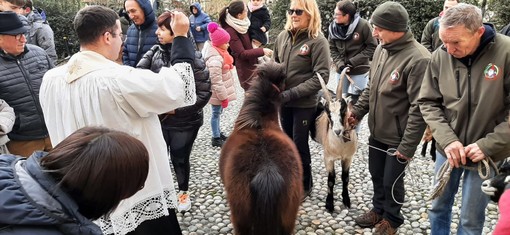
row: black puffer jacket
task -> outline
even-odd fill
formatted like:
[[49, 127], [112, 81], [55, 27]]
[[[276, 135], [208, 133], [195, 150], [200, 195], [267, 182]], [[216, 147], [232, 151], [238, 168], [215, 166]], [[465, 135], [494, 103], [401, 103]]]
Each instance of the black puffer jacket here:
[[16, 118], [13, 129], [7, 136], [12, 140], [33, 140], [45, 138], [48, 134], [45, 124], [42, 111], [39, 100], [39, 91], [44, 73], [53, 67], [52, 63], [44, 50], [34, 45], [27, 44], [24, 52], [16, 57], [5, 53], [3, 50], [0, 50], [0, 98], [6, 101], [14, 110]]
[[[203, 108], [209, 101], [211, 94], [211, 85], [208, 71], [203, 58], [201, 52], [195, 50], [194, 69], [194, 76], [195, 80], [197, 101], [194, 105], [183, 107], [175, 110], [175, 114], [163, 114], [159, 116], [162, 121], [162, 127], [166, 129], [181, 130], [188, 130], [201, 127], [203, 123]], [[163, 45], [157, 44], [152, 47], [143, 57], [139, 62], [136, 67], [139, 68], [149, 69], [154, 72], [159, 72], [163, 66], [170, 67], [171, 44]]]

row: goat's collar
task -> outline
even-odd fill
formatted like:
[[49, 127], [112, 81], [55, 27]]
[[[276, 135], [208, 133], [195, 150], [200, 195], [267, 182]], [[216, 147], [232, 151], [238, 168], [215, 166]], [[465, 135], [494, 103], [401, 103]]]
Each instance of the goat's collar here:
[[272, 84], [273, 88], [279, 93], [281, 92], [279, 88], [278, 89], [278, 85], [277, 87], [273, 82]]

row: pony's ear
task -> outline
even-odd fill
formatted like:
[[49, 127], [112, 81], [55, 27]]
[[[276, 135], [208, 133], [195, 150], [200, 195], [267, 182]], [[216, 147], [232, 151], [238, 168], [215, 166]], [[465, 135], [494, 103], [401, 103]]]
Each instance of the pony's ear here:
[[257, 66], [256, 72], [256, 76], [260, 79], [267, 79], [273, 83], [277, 85], [280, 85], [284, 80], [286, 75], [285, 72], [284, 67], [280, 64], [273, 61], [271, 61]]

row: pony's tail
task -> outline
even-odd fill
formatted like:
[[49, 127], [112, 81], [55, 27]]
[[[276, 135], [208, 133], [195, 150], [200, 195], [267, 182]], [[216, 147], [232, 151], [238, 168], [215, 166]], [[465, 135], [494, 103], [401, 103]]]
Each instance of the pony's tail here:
[[262, 168], [253, 179], [250, 184], [253, 216], [253, 234], [275, 235], [284, 233], [282, 226], [280, 206], [284, 189], [285, 183], [275, 164], [271, 163], [270, 164]]

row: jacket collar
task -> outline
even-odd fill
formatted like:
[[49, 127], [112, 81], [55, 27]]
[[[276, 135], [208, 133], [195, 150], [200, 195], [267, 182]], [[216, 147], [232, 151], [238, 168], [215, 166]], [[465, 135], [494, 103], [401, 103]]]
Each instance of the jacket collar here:
[[409, 45], [407, 44], [413, 43], [414, 39], [413, 34], [408, 30], [402, 37], [393, 42], [388, 44], [382, 45], [382, 49], [383, 48], [387, 50], [389, 54], [393, 54], [407, 47]]
[[[492, 24], [484, 23], [485, 31], [483, 35], [481, 36], [479, 45], [475, 51], [472, 55], [469, 55], [463, 58], [457, 59], [462, 63], [467, 66], [470, 66], [471, 64], [478, 56], [486, 46], [493, 42], [496, 35], [496, 32], [493, 25]], [[443, 50], [447, 50], [446, 49], [443, 45]]]
[[67, 222], [63, 222], [62, 224], [58, 225], [61, 230], [69, 232], [73, 234], [102, 234], [100, 228], [91, 221], [79, 213], [78, 206], [68, 194], [61, 190], [56, 180], [43, 170], [39, 163], [41, 158], [48, 154], [47, 153], [38, 151], [33, 154], [26, 161], [24, 166], [28, 174], [36, 180], [42, 188], [52, 196], [53, 200], [55, 200], [63, 206], [63, 210], [73, 219]]
[[27, 46], [25, 44], [24, 51], [22, 53], [16, 56], [6, 53], [5, 52], [3, 49], [0, 49], [0, 57], [1, 57], [7, 60], [15, 60], [23, 58], [23, 56], [29, 52], [29, 50]]
[[87, 74], [95, 71], [110, 68], [114, 68], [120, 65], [106, 58], [102, 55], [96, 52], [92, 51], [80, 51], [72, 56], [67, 65], [67, 71], [66, 82], [71, 83], [82, 77]]

